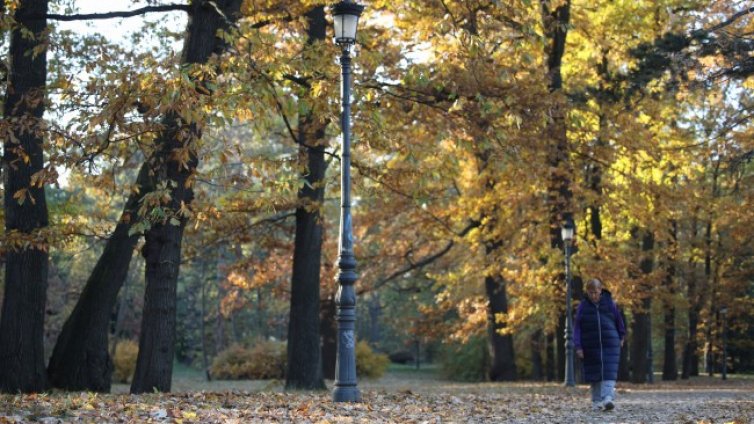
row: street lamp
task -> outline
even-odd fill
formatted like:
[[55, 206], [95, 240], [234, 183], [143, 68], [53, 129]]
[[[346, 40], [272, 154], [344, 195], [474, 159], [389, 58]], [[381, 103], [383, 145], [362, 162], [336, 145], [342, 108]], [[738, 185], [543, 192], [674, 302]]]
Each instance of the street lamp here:
[[351, 218], [350, 179], [350, 89], [351, 65], [350, 48], [356, 41], [357, 20], [365, 7], [345, 0], [333, 5], [334, 40], [341, 48], [340, 62], [342, 71], [341, 102], [341, 205], [338, 266], [339, 270], [337, 277], [339, 287], [336, 296], [337, 346], [335, 379], [333, 397], [334, 402], [356, 402], [361, 400], [361, 395], [357, 387], [355, 348], [355, 314], [356, 294], [353, 286], [357, 279], [356, 262], [353, 251], [353, 242]]
[[727, 314], [728, 310], [727, 307], [724, 307], [719, 310], [722, 318], [722, 355], [722, 380], [727, 380]]
[[561, 234], [565, 251], [566, 289], [566, 316], [565, 333], [566, 353], [565, 376], [565, 386], [570, 387], [575, 386], [574, 373], [574, 347], [573, 336], [572, 299], [572, 288], [570, 263], [571, 247], [575, 231], [575, 225], [569, 213], [561, 230]]

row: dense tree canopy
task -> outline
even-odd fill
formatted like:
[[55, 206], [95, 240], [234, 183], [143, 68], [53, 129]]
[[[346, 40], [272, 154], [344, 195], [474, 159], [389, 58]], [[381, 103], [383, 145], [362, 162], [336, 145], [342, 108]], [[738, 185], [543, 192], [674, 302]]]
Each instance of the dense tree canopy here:
[[[558, 225], [569, 215], [577, 224], [574, 282], [601, 277], [631, 322], [628, 353], [637, 383], [661, 363], [667, 379], [698, 374], [700, 361], [711, 370], [719, 363], [720, 311], [726, 308], [732, 346], [727, 360], [741, 370], [754, 365], [746, 354], [754, 296], [752, 252], [753, 87], [754, 10], [745, 2], [707, 0], [617, 1], [556, 0], [380, 1], [366, 1], [354, 55], [353, 154], [355, 252], [358, 262], [359, 336], [386, 353], [422, 345], [427, 357], [436, 349], [486, 338], [491, 356], [487, 379], [550, 378], [562, 372], [563, 254]], [[235, 1], [137, 2], [94, 15], [71, 1], [47, 1], [5, 0], [1, 25], [3, 116], [3, 264], [0, 362], [12, 357], [29, 362], [22, 374], [0, 372], [0, 391], [35, 391], [48, 387], [42, 364], [49, 359], [49, 380], [55, 387], [109, 391], [114, 340], [142, 338], [133, 392], [170, 389], [171, 357], [207, 369], [212, 358], [232, 344], [289, 337], [309, 349], [322, 337], [322, 356], [300, 356], [297, 347], [288, 350], [290, 387], [322, 387], [322, 377], [296, 365], [321, 360], [327, 378], [337, 255], [339, 142], [339, 70], [327, 2]], [[126, 37], [81, 30], [86, 22], [138, 22]], [[38, 305], [37, 316], [18, 319], [21, 298]], [[40, 82], [22, 82], [25, 66], [47, 74]], [[19, 225], [18, 213], [37, 219]], [[23, 266], [35, 272], [18, 281]], [[7, 349], [21, 345], [33, 355]]]

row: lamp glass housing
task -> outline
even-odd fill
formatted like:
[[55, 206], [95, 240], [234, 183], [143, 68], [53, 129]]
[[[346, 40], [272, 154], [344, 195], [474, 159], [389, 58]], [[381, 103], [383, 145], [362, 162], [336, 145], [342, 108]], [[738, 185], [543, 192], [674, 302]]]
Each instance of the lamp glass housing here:
[[358, 21], [358, 16], [342, 14], [344, 15], [334, 15], [335, 38], [336, 43], [341, 44], [351, 44], [355, 42], [357, 25]]
[[561, 234], [563, 241], [568, 242], [569, 242], [573, 239], [574, 235], [574, 228], [575, 230], [573, 223], [569, 221], [567, 221], [563, 227], [561, 229]]
[[334, 37], [335, 44], [354, 44], [356, 41], [356, 36], [358, 21], [364, 7], [360, 5], [351, 2], [341, 1], [333, 7]]

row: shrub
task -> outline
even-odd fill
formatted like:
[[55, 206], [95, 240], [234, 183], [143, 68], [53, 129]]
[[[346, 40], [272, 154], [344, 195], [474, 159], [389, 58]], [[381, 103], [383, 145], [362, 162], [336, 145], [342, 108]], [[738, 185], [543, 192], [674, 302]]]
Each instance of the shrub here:
[[114, 369], [112, 377], [112, 381], [119, 383], [129, 383], [133, 376], [135, 370], [139, 347], [138, 348], [138, 343], [132, 340], [119, 340], [116, 344], [113, 360]]
[[231, 346], [216, 356], [210, 368], [211, 375], [216, 378], [233, 380], [246, 379], [275, 379], [284, 378], [286, 366], [286, 343], [267, 341], [256, 343], [251, 349], [238, 344]]
[[388, 356], [382, 353], [374, 352], [366, 341], [359, 341], [356, 346], [355, 352], [356, 354], [356, 372], [359, 377], [374, 379], [379, 378], [383, 376], [390, 362]]
[[440, 354], [440, 370], [442, 377], [449, 380], [464, 381], [484, 381], [488, 379], [488, 372], [490, 365], [490, 360], [486, 338], [479, 336], [470, 338], [467, 343], [458, 343], [448, 344], [444, 346]]

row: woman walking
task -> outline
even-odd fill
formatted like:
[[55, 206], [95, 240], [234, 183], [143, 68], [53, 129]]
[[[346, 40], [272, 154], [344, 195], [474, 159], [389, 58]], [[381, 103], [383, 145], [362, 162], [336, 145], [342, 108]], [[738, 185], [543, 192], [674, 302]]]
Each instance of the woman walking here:
[[574, 329], [574, 340], [577, 356], [583, 360], [583, 379], [591, 384], [592, 401], [594, 410], [603, 410], [608, 411], [614, 409], [615, 385], [617, 378], [621, 348], [624, 342], [626, 332], [624, 323], [615, 303], [612, 299], [610, 292], [602, 288], [602, 282], [596, 278], [589, 281], [586, 286], [586, 293], [577, 310]]

